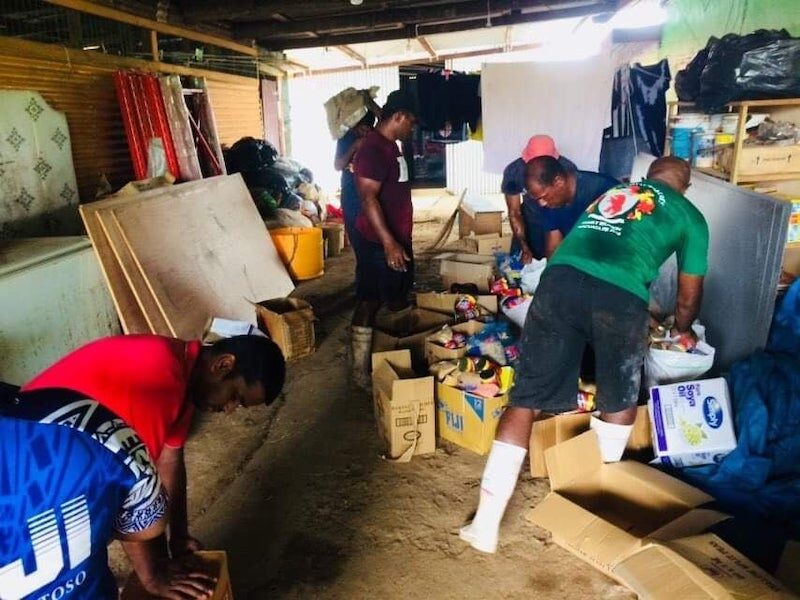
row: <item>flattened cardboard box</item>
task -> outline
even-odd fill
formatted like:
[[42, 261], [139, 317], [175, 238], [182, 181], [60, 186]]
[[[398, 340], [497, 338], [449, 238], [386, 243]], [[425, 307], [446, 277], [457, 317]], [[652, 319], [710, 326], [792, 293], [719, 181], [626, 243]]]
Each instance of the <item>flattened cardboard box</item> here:
[[[209, 600], [233, 600], [233, 593], [229, 573], [227, 557], [225, 551], [200, 551], [195, 553], [203, 563], [209, 574], [217, 578], [216, 588]], [[134, 572], [125, 584], [120, 596], [120, 600], [155, 600], [159, 597], [149, 594], [144, 588]]]
[[421, 371], [425, 370], [425, 340], [427, 336], [441, 328], [443, 325], [452, 323], [453, 318], [439, 313], [422, 309], [415, 308], [392, 315], [383, 316], [380, 321], [376, 323], [373, 333], [372, 352], [380, 352], [407, 349], [411, 352], [412, 364]]
[[[549, 449], [545, 453], [552, 491], [528, 515], [528, 519], [551, 532], [556, 543], [639, 594], [641, 598], [675, 599], [716, 598], [745, 599], [782, 598], [766, 588], [783, 589], [780, 584], [742, 556], [717, 555], [718, 567], [733, 572], [738, 571], [746, 580], [717, 578], [713, 569], [704, 570], [703, 562], [692, 552], [693, 538], [729, 516], [723, 513], [702, 508], [712, 497], [697, 489], [646, 465], [631, 461], [603, 464], [595, 432], [590, 431]], [[678, 592], [663, 593], [680, 577], [684, 583]], [[750, 590], [744, 595], [738, 595], [741, 590]], [[715, 580], [723, 589], [713, 587]], [[747, 569], [741, 570], [741, 563], [747, 564]], [[708, 594], [715, 588], [720, 594]]]
[[[467, 352], [467, 347], [448, 349], [434, 341], [439, 332], [438, 331], [427, 336], [425, 343], [425, 357], [428, 365], [441, 361], [452, 360], [456, 360], [465, 356]], [[450, 326], [454, 332], [462, 333], [468, 337], [477, 334], [485, 327], [484, 323], [475, 320]]]
[[[533, 478], [546, 478], [548, 473], [545, 458], [546, 450], [590, 430], [590, 413], [571, 412], [563, 414], [547, 416], [535, 422], [532, 431], [529, 445], [530, 469]], [[627, 444], [626, 449], [631, 452], [640, 452], [651, 448], [651, 430], [650, 419], [647, 405], [638, 407], [633, 430]]]
[[407, 350], [373, 353], [372, 358], [373, 407], [379, 434], [384, 443], [388, 458], [398, 462], [408, 462], [413, 455], [432, 453], [435, 449], [434, 392], [434, 380], [432, 376], [416, 377], [411, 368], [411, 353]]
[[474, 284], [480, 293], [488, 293], [490, 281], [494, 274], [494, 258], [471, 254], [455, 253], [441, 255], [440, 273], [444, 287], [449, 290], [453, 284]]
[[508, 393], [488, 399], [441, 383], [436, 384], [436, 406], [438, 431], [440, 437], [481, 455], [486, 454], [491, 448], [499, 420], [509, 400]]
[[[418, 308], [429, 310], [452, 316], [454, 315], [455, 304], [462, 295], [445, 292], [424, 292], [416, 294], [416, 303]], [[497, 296], [490, 294], [478, 295], [476, 299], [480, 310], [481, 316], [496, 315], [498, 311], [498, 305]]]

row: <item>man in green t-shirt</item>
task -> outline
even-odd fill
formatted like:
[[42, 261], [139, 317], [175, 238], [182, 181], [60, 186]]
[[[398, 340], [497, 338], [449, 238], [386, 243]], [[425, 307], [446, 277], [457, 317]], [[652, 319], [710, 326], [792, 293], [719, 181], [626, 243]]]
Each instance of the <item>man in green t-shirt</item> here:
[[674, 334], [690, 347], [695, 340], [690, 328], [699, 311], [707, 265], [708, 227], [700, 211], [683, 195], [690, 185], [690, 168], [687, 162], [671, 156], [654, 160], [644, 181], [612, 188], [593, 203], [562, 242], [546, 269], [527, 315], [520, 346], [520, 357], [510, 404], [501, 419], [483, 475], [479, 507], [474, 520], [460, 531], [460, 537], [482, 552], [496, 551], [499, 525], [514, 488], [529, 442], [533, 423], [542, 412], [557, 413], [575, 409], [579, 364], [586, 343], [594, 346], [596, 357], [597, 405], [601, 416], [591, 418], [591, 426], [596, 432], [604, 462], [620, 460], [635, 419], [642, 365], [647, 347], [649, 288], [663, 262], [676, 252], [679, 272]]

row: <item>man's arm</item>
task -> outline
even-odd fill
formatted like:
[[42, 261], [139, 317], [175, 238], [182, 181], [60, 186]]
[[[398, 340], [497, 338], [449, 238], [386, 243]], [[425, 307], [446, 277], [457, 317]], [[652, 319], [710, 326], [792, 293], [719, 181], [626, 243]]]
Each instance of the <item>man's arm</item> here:
[[520, 246], [522, 254], [522, 261], [525, 265], [533, 260], [533, 253], [527, 242], [527, 234], [525, 225], [521, 210], [521, 194], [505, 194], [505, 198], [508, 210], [509, 220], [513, 234]]
[[545, 258], [550, 259], [560, 245], [564, 238], [563, 234], [558, 230], [551, 230], [546, 233], [545, 244]]
[[357, 138], [347, 149], [346, 151], [341, 154], [337, 152], [334, 163], [334, 166], [337, 171], [342, 171], [351, 163], [354, 156], [361, 144], [363, 138]]
[[388, 227], [378, 199], [381, 185], [379, 181], [357, 176], [356, 185], [361, 200], [362, 210], [384, 248], [388, 266], [397, 271], [406, 271], [406, 262], [410, 259], [403, 247], [396, 241]]
[[189, 536], [186, 485], [187, 479], [183, 448], [173, 448], [166, 446], [159, 457], [156, 467], [169, 498], [169, 544], [173, 557], [189, 552], [200, 549], [200, 543]]
[[691, 326], [699, 313], [702, 300], [704, 276], [690, 275], [682, 273], [678, 273], [678, 287], [675, 314], [675, 332], [679, 335], [691, 334]]

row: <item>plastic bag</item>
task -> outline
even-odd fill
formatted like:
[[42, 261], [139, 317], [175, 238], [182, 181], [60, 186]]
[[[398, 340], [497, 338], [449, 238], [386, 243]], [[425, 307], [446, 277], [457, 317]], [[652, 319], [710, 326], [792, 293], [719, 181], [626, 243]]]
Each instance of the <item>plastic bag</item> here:
[[348, 130], [356, 125], [368, 112], [367, 100], [370, 96], [373, 100], [377, 95], [379, 86], [373, 86], [366, 90], [357, 90], [352, 87], [348, 87], [326, 101], [324, 105], [328, 126], [333, 139], [340, 139]]
[[149, 139], [148, 152], [147, 179], [158, 177], [166, 174], [168, 170], [163, 140], [159, 137]]
[[705, 327], [696, 322], [692, 327], [699, 340], [693, 352], [683, 352], [650, 348], [647, 353], [644, 366], [645, 383], [647, 387], [696, 379], [708, 372], [713, 366], [715, 354], [715, 349], [705, 341]]
[[533, 294], [538, 286], [542, 275], [547, 266], [547, 259], [546, 258], [539, 260], [534, 260], [530, 263], [525, 265], [522, 269], [521, 274], [521, 287], [524, 292], [529, 294]]
[[800, 96], [800, 38], [779, 40], [753, 50], [744, 53], [735, 83], [741, 91], [741, 95], [749, 99], [766, 98], [791, 98]]
[[696, 101], [698, 107], [708, 112], [720, 111], [726, 103], [741, 99], [747, 99], [747, 95], [738, 85], [736, 79], [737, 70], [740, 69], [743, 57], [746, 52], [764, 47], [776, 41], [791, 38], [786, 30], [762, 30], [743, 36], [729, 34], [718, 40], [710, 46], [707, 61], [701, 76], [700, 91]]
[[250, 137], [246, 137], [239, 140], [228, 150], [224, 153], [224, 157], [227, 170], [229, 174], [240, 172], [246, 172], [255, 171], [272, 165], [278, 157], [278, 150], [270, 143], [264, 140], [257, 139]]
[[530, 305], [532, 298], [522, 298], [520, 302], [515, 303], [503, 302], [501, 306], [502, 311], [505, 316], [516, 325], [521, 328], [523, 327]]
[[711, 37], [704, 48], [698, 52], [685, 68], [681, 70], [676, 74], [675, 81], [675, 90], [680, 101], [690, 102], [694, 102], [697, 98], [700, 92], [702, 74], [708, 59], [710, 48], [719, 41], [717, 37]]

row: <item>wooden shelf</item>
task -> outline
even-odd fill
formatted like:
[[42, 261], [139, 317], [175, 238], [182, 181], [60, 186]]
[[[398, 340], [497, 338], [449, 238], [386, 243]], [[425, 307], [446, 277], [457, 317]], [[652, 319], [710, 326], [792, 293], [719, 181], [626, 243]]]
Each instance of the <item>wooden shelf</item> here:
[[[738, 179], [738, 183], [751, 183], [777, 181], [783, 181], [800, 179], [800, 173], [777, 173], [773, 174], [751, 175], [741, 175]], [[727, 181], [730, 181], [730, 175], [723, 171], [711, 168], [693, 167], [694, 170], [713, 177]]]

